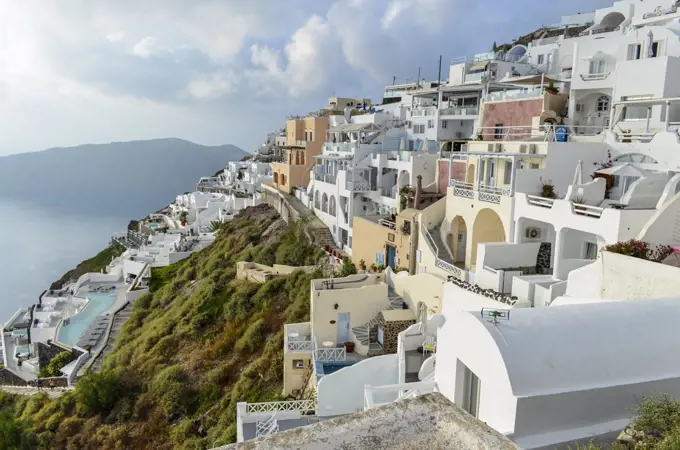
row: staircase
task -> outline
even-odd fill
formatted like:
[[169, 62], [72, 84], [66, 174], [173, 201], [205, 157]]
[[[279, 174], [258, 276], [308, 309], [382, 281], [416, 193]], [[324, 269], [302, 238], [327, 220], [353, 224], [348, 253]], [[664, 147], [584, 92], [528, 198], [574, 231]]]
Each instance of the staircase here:
[[128, 320], [132, 313], [132, 304], [128, 303], [125, 307], [114, 315], [112, 326], [108, 339], [104, 348], [97, 357], [92, 366], [92, 370], [96, 372], [100, 371], [104, 357], [115, 348], [116, 339], [119, 335], [125, 322]]
[[429, 235], [436, 246], [435, 252], [438, 258], [452, 265], [455, 265], [455, 262], [452, 257], [448, 249], [448, 245], [442, 240], [438, 229], [434, 228], [436, 229], [428, 230]]
[[[366, 348], [367, 356], [371, 357], [384, 354], [382, 347], [377, 342], [377, 326], [380, 322], [379, 318], [380, 312], [375, 317], [365, 324], [352, 328], [352, 332], [360, 345]], [[403, 309], [403, 299], [390, 288], [388, 288], [388, 296], [389, 306], [387, 310]]]
[[314, 237], [315, 244], [321, 247], [327, 246], [332, 248], [336, 248], [336, 244], [330, 231], [326, 226], [322, 228], [316, 228], [313, 233]]

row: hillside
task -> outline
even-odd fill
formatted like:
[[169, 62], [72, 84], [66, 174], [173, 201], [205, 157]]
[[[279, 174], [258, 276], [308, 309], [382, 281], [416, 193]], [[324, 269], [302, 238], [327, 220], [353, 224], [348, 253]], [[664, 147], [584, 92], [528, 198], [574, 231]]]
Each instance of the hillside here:
[[179, 193], [194, 189], [199, 178], [225, 166], [230, 161], [242, 159], [248, 153], [232, 145], [209, 147], [178, 139], [158, 139], [143, 141], [121, 142], [63, 148], [55, 148], [37, 152], [0, 157], [0, 197], [14, 200], [30, 202], [41, 206], [54, 207], [73, 214], [82, 213], [107, 214], [111, 216], [140, 217], [170, 202], [169, 193]]
[[50, 401], [43, 395], [19, 399], [0, 395], [0, 437], [15, 443], [7, 448], [56, 449], [202, 449], [235, 441], [235, 404], [240, 401], [271, 401], [280, 397], [282, 374], [283, 323], [308, 320], [310, 280], [321, 275], [298, 273], [261, 285], [235, 280], [235, 263], [240, 260], [300, 265], [319, 261], [320, 251], [307, 243], [300, 225], [285, 226], [272, 208], [262, 205], [245, 211], [222, 229], [213, 245], [182, 262], [153, 272], [150, 293], [137, 301], [113, 352], [106, 357], [101, 374], [90, 374], [80, 380], [74, 393]]

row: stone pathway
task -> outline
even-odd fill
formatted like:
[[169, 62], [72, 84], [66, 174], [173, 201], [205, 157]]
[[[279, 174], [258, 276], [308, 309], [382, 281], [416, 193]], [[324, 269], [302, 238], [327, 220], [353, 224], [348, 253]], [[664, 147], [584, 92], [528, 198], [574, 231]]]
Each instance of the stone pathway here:
[[65, 393], [74, 390], [71, 388], [55, 388], [52, 390], [48, 388], [44, 388], [41, 390], [35, 387], [24, 387], [4, 386], [0, 386], [0, 390], [9, 394], [29, 396], [35, 395], [41, 393], [46, 393], [49, 398], [55, 398], [59, 397]]

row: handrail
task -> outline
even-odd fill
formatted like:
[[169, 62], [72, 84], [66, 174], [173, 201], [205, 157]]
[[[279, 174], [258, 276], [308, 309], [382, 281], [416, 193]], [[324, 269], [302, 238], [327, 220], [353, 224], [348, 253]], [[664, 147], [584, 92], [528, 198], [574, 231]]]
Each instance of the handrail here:
[[256, 437], [266, 436], [275, 433], [279, 431], [279, 426], [277, 421], [274, 415], [273, 415], [263, 421], [258, 421], [256, 424]]
[[287, 341], [286, 352], [309, 352], [313, 351], [314, 346], [312, 340], [308, 341]]

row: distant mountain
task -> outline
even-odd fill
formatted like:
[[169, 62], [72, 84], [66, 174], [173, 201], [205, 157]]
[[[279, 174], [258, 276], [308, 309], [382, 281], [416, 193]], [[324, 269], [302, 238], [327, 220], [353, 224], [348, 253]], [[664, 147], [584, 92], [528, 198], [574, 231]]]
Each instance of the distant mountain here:
[[41, 206], [83, 213], [104, 213], [114, 216], [122, 214], [131, 219], [147, 215], [172, 201], [176, 195], [194, 189], [199, 177], [212, 175], [230, 161], [239, 160], [249, 154], [234, 145], [205, 146], [179, 139], [170, 138], [141, 141], [121, 142], [97, 145], [92, 144], [66, 148], [54, 148], [42, 151], [0, 157], [0, 198], [30, 202]]

